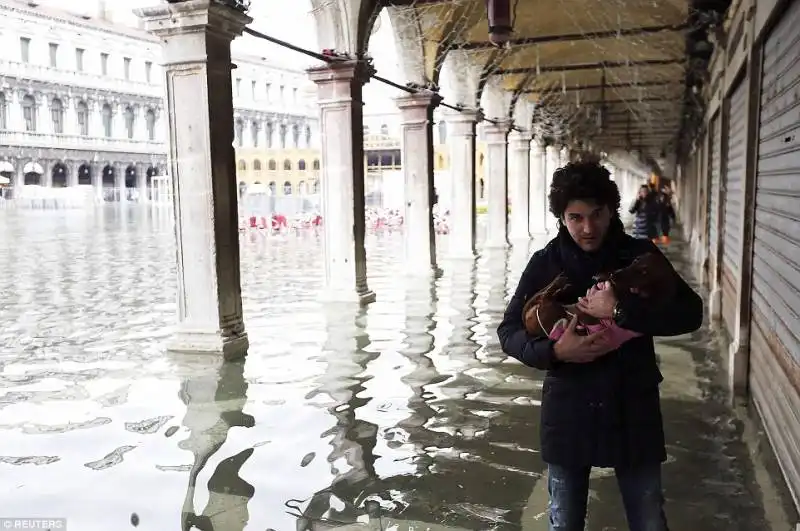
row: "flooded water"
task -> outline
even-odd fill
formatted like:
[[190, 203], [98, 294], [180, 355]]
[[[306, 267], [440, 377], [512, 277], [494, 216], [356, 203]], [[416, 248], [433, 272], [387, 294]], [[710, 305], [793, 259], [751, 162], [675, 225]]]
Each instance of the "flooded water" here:
[[[442, 276], [429, 284], [404, 278], [400, 233], [368, 236], [370, 286], [379, 300], [365, 309], [346, 305], [323, 306], [316, 300], [321, 283], [320, 242], [314, 233], [274, 237], [246, 233], [242, 238], [242, 274], [245, 315], [251, 346], [245, 362], [221, 363], [217, 358], [168, 355], [161, 346], [176, 317], [175, 257], [172, 228], [167, 217], [136, 207], [110, 207], [94, 212], [0, 210], [0, 487], [0, 516], [68, 518], [68, 529], [86, 531], [134, 528], [147, 530], [296, 531], [335, 529], [470, 530], [547, 529], [545, 467], [538, 454], [538, 413], [542, 375], [502, 355], [494, 333], [508, 295], [528, 259], [528, 248], [486, 255], [474, 262], [442, 263]], [[672, 529], [714, 531], [782, 529], [785, 522], [779, 495], [757, 478], [765, 475], [742, 441], [742, 428], [725, 404], [718, 373], [713, 334], [707, 330], [660, 343], [670, 459], [663, 470]], [[595, 531], [627, 529], [612, 473], [596, 470], [592, 486], [589, 529]]]

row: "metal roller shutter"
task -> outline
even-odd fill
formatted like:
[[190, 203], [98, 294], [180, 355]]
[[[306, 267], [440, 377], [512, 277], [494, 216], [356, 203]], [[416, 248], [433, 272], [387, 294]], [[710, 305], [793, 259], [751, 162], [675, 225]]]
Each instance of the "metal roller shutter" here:
[[800, 3], [795, 0], [765, 41], [761, 85], [759, 137], [759, 152], [756, 189], [756, 206], [754, 240], [749, 384], [752, 398], [763, 420], [765, 428], [796, 503], [800, 506], [800, 344], [798, 337], [800, 330], [800, 186], [800, 88]]
[[721, 311], [725, 325], [731, 337], [735, 337], [738, 290], [738, 282], [741, 266], [741, 248], [743, 225], [743, 208], [742, 204], [744, 197], [747, 107], [747, 82], [740, 81], [730, 97], [727, 139], [727, 151], [725, 163], [724, 182], [723, 253], [720, 271], [721, 279]]
[[713, 120], [710, 130], [711, 156], [710, 162], [711, 184], [711, 189], [709, 195], [709, 215], [708, 219], [709, 229], [709, 253], [712, 258], [711, 263], [718, 264], [717, 256], [719, 241], [719, 222], [720, 218], [719, 213], [721, 184], [720, 173], [721, 151], [721, 122], [719, 113]]

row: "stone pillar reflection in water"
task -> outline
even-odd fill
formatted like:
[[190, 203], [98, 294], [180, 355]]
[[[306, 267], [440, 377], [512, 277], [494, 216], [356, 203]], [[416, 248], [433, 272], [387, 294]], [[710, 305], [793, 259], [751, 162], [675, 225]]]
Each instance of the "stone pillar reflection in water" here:
[[375, 294], [368, 288], [366, 254], [364, 245], [365, 223], [363, 120], [362, 86], [369, 79], [365, 64], [355, 61], [341, 61], [308, 70], [310, 78], [317, 85], [320, 111], [322, 212], [323, 220], [323, 261], [325, 285], [322, 298], [327, 301], [370, 303], [375, 300]]
[[[319, 436], [325, 438], [332, 449], [329, 455], [315, 459], [312, 466], [318, 466], [320, 475], [326, 473], [321, 468], [327, 466], [332, 477], [331, 484], [313, 495], [310, 500], [288, 500], [287, 506], [295, 510], [294, 514], [297, 518], [297, 529], [310, 530], [323, 521], [332, 509], [337, 511], [339, 518], [343, 518], [361, 510], [355, 506], [356, 499], [363, 491], [363, 484], [377, 481], [375, 466], [377, 458], [375, 451], [378, 429], [376, 424], [358, 418], [358, 409], [370, 401], [365, 383], [369, 378], [364, 376], [369, 363], [380, 356], [379, 350], [366, 348], [370, 345], [370, 339], [365, 329], [366, 308], [356, 303], [335, 303], [326, 305], [324, 314], [326, 338], [319, 360], [327, 366], [316, 382], [316, 389], [306, 396], [306, 400], [323, 402], [329, 404], [328, 411], [333, 418], [333, 425]], [[337, 502], [343, 502], [345, 507], [336, 507]]]
[[[220, 529], [239, 531], [244, 529], [249, 519], [248, 503], [254, 494], [254, 487], [241, 478], [240, 473], [242, 467], [255, 449], [249, 448], [223, 459], [217, 459], [219, 463], [207, 481], [208, 496], [205, 509], [199, 512], [195, 508], [197, 481], [206, 465], [225, 443], [231, 428], [252, 428], [255, 424], [255, 419], [243, 411], [247, 398], [247, 385], [244, 375], [244, 361], [226, 362], [219, 358], [194, 358], [185, 360], [177, 359], [179, 366], [189, 374], [181, 384], [179, 395], [187, 407], [182, 426], [189, 431], [188, 437], [179, 442], [179, 447], [192, 453], [193, 461], [189, 474], [187, 491], [182, 510], [182, 529]], [[200, 499], [205, 498], [205, 493], [200, 493]]]
[[217, 352], [229, 358], [245, 355], [248, 345], [242, 314], [237, 198], [233, 141], [233, 115], [230, 43], [253, 20], [237, 10], [212, 0], [192, 0], [186, 2], [160, 5], [135, 11], [144, 20], [146, 29], [162, 39], [169, 128], [169, 147], [177, 244], [179, 321], [177, 329], [167, 346], [171, 350], [189, 352]]
[[539, 138], [531, 142], [530, 161], [531, 166], [530, 171], [530, 208], [529, 229], [530, 233], [533, 238], [543, 238], [547, 235], [547, 230], [546, 226], [549, 208], [548, 199], [549, 190], [547, 184], [545, 161], [545, 147], [543, 143]]
[[488, 217], [486, 246], [490, 248], [504, 248], [508, 246], [508, 204], [507, 139], [511, 124], [507, 121], [486, 124], [485, 130], [487, 149], [487, 156], [485, 176], [488, 188]]
[[449, 243], [448, 256], [452, 258], [474, 258], [476, 239], [476, 177], [475, 172], [476, 144], [475, 135], [479, 112], [472, 110], [464, 110], [460, 112], [454, 111], [447, 114], [448, 133], [452, 187]]
[[531, 174], [530, 167], [531, 134], [527, 131], [515, 131], [510, 132], [508, 142], [509, 146], [508, 177], [511, 208], [510, 219], [511, 217], [510, 239], [517, 245], [526, 245], [530, 237], [529, 229], [530, 201], [529, 191]]
[[433, 167], [433, 111], [442, 98], [433, 91], [421, 91], [417, 93], [397, 98], [396, 103], [400, 111], [402, 126], [402, 141], [405, 213], [404, 217], [405, 271], [412, 274], [431, 274], [436, 263], [435, 235], [433, 225], [434, 172]]

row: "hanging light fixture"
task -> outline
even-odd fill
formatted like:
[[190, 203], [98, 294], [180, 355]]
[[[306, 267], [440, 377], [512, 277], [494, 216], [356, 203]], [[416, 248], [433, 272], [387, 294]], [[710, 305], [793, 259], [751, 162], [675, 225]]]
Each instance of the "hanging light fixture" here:
[[489, 30], [489, 39], [491, 43], [498, 47], [508, 43], [513, 29], [511, 0], [485, 0], [486, 6]]

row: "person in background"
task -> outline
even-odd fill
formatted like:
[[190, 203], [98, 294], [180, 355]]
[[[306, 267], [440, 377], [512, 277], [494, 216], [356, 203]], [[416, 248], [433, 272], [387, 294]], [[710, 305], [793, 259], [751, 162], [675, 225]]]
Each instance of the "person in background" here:
[[[558, 235], [532, 256], [507, 307], [497, 331], [503, 351], [529, 367], [547, 371], [542, 388], [540, 431], [541, 458], [548, 465], [549, 531], [584, 531], [591, 467], [614, 467], [630, 531], [668, 531], [661, 480], [661, 465], [666, 456], [659, 387], [662, 380], [653, 344], [653, 336], [672, 336], [692, 332], [702, 326], [703, 301], [670, 265], [676, 288], [670, 297], [655, 301], [630, 292], [617, 293], [612, 289], [597, 289], [594, 276], [630, 265], [639, 255], [661, 252], [651, 241], [635, 239], [626, 234], [619, 216], [620, 194], [608, 171], [597, 162], [576, 162], [555, 171], [549, 195], [549, 209], [558, 220]], [[528, 298], [541, 290], [563, 273], [573, 288], [579, 311], [599, 319], [611, 319], [620, 327], [643, 334], [614, 349], [604, 331], [584, 336], [576, 332], [577, 317], [557, 341], [528, 334], [523, 323], [523, 309]]]
[[633, 237], [639, 239], [649, 239], [655, 242], [658, 238], [657, 215], [657, 207], [655, 199], [655, 195], [647, 184], [644, 184], [640, 187], [638, 195], [632, 206], [630, 207], [629, 212], [634, 215]]
[[671, 227], [674, 225], [676, 218], [674, 207], [672, 203], [672, 196], [669, 187], [664, 186], [661, 191], [657, 195], [657, 211], [660, 233], [660, 243], [667, 246], [670, 242], [670, 237]]

